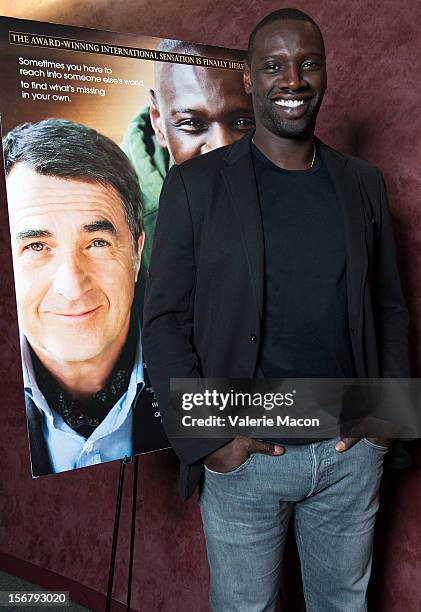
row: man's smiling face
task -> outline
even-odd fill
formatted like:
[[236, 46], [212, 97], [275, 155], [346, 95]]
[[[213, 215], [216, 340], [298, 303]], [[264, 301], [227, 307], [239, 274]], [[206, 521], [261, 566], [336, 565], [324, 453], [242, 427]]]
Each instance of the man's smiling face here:
[[113, 187], [82, 179], [67, 179], [39, 174], [23, 163], [17, 163], [7, 177], [7, 188], [18, 311], [20, 327], [40, 359], [55, 363], [88, 361], [99, 356], [105, 357], [112, 348], [123, 343], [127, 335], [136, 279], [138, 272], [143, 239], [142, 234], [136, 251], [124, 213], [121, 199]]
[[316, 27], [310, 22], [294, 20], [279, 20], [262, 27], [256, 34], [249, 63], [245, 65], [244, 80], [246, 92], [252, 93], [256, 124], [283, 138], [297, 138], [314, 128], [317, 115], [326, 89], [327, 81], [324, 46], [322, 38]]
[[246, 94], [243, 87], [241, 72], [238, 71], [167, 63], [160, 69], [160, 76], [155, 91], [151, 92], [151, 120], [160, 146], [168, 149], [169, 154], [177, 165], [187, 160], [238, 140], [248, 131], [255, 127], [251, 96]]

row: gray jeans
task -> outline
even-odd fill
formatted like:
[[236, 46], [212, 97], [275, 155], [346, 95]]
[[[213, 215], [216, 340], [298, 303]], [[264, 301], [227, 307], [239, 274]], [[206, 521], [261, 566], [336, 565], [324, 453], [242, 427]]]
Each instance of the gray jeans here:
[[210, 602], [213, 612], [271, 612], [275, 610], [287, 528], [291, 514], [300, 558], [307, 612], [363, 612], [367, 610], [366, 594], [371, 568], [373, 533], [378, 504], [378, 492], [382, 474], [384, 456], [387, 450], [364, 439], [342, 454], [334, 449], [336, 439], [302, 445], [287, 445], [285, 455], [276, 457], [253, 453], [239, 468], [224, 474], [206, 469], [200, 504], [211, 574]]

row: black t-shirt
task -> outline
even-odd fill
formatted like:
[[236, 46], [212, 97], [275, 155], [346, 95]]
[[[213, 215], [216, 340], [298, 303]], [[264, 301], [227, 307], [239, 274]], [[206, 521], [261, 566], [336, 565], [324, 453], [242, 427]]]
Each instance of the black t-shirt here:
[[[252, 150], [263, 223], [265, 260], [264, 308], [262, 326], [262, 340], [258, 365], [265, 378], [321, 378], [354, 377], [354, 370], [351, 344], [349, 335], [346, 282], [346, 247], [342, 213], [327, 170], [318, 156], [309, 170], [289, 171], [276, 167], [253, 143]], [[272, 441], [294, 444], [310, 443], [321, 438], [279, 438]]]
[[330, 378], [354, 376], [354, 371], [348, 325], [346, 281], [346, 249], [342, 213], [327, 170], [317, 156], [312, 168], [306, 170], [290, 171], [277, 167], [253, 144], [252, 149], [263, 223], [265, 255], [265, 292], [262, 341], [259, 363], [265, 377]]

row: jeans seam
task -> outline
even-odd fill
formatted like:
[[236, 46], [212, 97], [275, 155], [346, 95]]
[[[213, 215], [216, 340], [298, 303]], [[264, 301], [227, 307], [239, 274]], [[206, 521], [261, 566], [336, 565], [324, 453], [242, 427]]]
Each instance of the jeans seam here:
[[310, 602], [309, 591], [306, 584], [306, 566], [304, 550], [302, 537], [300, 531], [297, 520], [295, 520], [295, 532], [298, 546], [300, 562], [302, 575], [302, 582], [304, 597], [306, 605], [306, 610]]
[[220, 475], [225, 476], [233, 475], [239, 473], [241, 473], [244, 469], [248, 467], [254, 457], [255, 453], [251, 453], [247, 459], [242, 463], [238, 466], [232, 470], [225, 472], [218, 472], [213, 470], [209, 468], [205, 465], [204, 466], [206, 472], [220, 476]]
[[[331, 454], [331, 448], [328, 447], [334, 442], [331, 440], [329, 440], [324, 444], [323, 449], [324, 463], [325, 461], [324, 476], [325, 476], [324, 481], [324, 488], [328, 486], [332, 483], [332, 477], [334, 470], [334, 463], [333, 458]], [[338, 452], [335, 449], [334, 452]]]
[[309, 445], [309, 451], [311, 458], [311, 484], [310, 489], [306, 497], [310, 497], [314, 492], [316, 488], [317, 478], [317, 460], [314, 445], [313, 443]]
[[374, 443], [369, 440], [365, 437], [363, 437], [362, 440], [366, 445], [377, 450], [381, 452], [387, 452], [389, 449], [389, 447], [387, 447], [380, 445]]

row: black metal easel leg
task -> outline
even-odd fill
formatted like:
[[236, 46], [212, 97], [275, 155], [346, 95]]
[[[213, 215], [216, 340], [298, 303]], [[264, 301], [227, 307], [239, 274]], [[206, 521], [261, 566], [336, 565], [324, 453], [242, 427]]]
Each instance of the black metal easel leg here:
[[131, 458], [124, 458], [120, 463], [120, 470], [118, 484], [116, 505], [114, 525], [112, 547], [109, 570], [108, 586], [105, 612], [110, 612], [113, 586], [116, 552], [117, 548], [119, 524], [120, 520], [121, 507], [122, 495], [124, 482], [125, 464], [131, 462]]
[[130, 547], [130, 552], [129, 567], [128, 576], [127, 597], [126, 612], [130, 612], [131, 596], [132, 578], [133, 562], [134, 556], [135, 534], [136, 518], [137, 496], [138, 471], [139, 465], [139, 456], [135, 456], [134, 466], [133, 483], [132, 506], [131, 532]]

